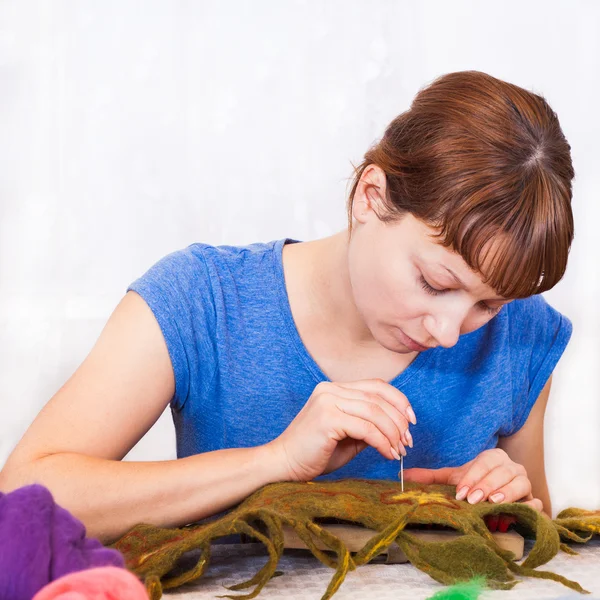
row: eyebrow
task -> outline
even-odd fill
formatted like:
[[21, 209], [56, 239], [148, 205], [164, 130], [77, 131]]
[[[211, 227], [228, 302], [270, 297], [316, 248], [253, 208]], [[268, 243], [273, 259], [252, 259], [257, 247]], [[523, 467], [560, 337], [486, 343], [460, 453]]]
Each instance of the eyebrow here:
[[456, 273], [446, 266], [442, 264], [438, 265], [445, 269], [446, 269], [459, 285], [467, 289], [469, 289], [467, 285], [456, 275]]
[[[459, 278], [457, 274], [448, 267], [440, 263], [439, 262], [439, 266], [445, 269], [453, 278], [458, 284], [468, 290], [470, 288]], [[501, 301], [503, 302], [510, 301], [509, 299], [501, 297], [497, 297], [495, 298], [489, 298], [489, 300], [494, 301]]]

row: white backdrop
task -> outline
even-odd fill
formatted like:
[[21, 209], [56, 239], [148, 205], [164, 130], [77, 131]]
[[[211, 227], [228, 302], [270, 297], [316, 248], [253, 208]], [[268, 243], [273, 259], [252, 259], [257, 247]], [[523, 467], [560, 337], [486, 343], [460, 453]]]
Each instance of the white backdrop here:
[[[600, 117], [600, 1], [551, 2], [547, 0], [493, 3], [441, 0], [437, 2], [356, 0], [264, 1], [0, 0], [0, 467], [34, 416], [83, 360], [129, 283], [163, 255], [196, 241], [241, 244], [290, 236], [308, 241], [345, 227], [345, 194], [350, 170], [393, 117], [407, 109], [417, 91], [440, 74], [463, 69], [481, 70], [544, 95], [556, 111], [572, 148], [576, 174], [574, 197], [576, 236], [566, 278], [545, 296], [574, 322], [574, 336], [555, 374], [546, 427], [548, 475], [555, 512], [568, 505], [600, 508], [600, 277], [598, 235], [600, 219]], [[127, 457], [136, 460], [175, 458], [174, 433], [168, 412]]]

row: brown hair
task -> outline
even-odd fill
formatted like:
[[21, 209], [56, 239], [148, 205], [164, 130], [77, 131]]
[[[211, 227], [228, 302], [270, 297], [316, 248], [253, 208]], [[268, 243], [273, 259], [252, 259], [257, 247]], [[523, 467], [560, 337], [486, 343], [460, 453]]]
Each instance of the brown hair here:
[[[573, 217], [571, 208], [573, 169], [569, 145], [560, 127], [557, 116], [543, 97], [479, 71], [462, 71], [441, 76], [419, 92], [408, 110], [395, 118], [387, 128], [382, 139], [367, 151], [362, 163], [354, 169], [353, 185], [348, 200], [349, 233], [352, 228], [352, 203], [361, 176], [367, 166], [375, 164], [386, 173], [385, 214], [378, 215], [383, 222], [396, 221], [408, 212], [436, 229], [440, 243], [460, 254], [470, 268], [480, 273], [488, 255], [492, 259], [484, 281], [505, 298], [522, 298], [549, 290], [563, 277], [574, 232]], [[497, 240], [493, 255], [489, 255], [492, 240]]]

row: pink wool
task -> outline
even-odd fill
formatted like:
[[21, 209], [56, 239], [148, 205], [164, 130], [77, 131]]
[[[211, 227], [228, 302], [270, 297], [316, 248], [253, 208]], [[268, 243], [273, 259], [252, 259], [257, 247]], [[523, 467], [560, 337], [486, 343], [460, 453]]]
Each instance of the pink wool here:
[[33, 600], [148, 600], [148, 596], [144, 586], [137, 577], [125, 569], [110, 566], [89, 569], [68, 574], [46, 585], [34, 596]]

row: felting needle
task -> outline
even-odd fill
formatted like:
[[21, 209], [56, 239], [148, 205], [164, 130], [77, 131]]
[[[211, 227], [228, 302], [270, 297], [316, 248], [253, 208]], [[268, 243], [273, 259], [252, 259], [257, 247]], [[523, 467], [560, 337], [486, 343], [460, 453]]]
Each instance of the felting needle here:
[[401, 485], [401, 491], [404, 492], [404, 487], [403, 468], [403, 455], [401, 455], [400, 464]]

